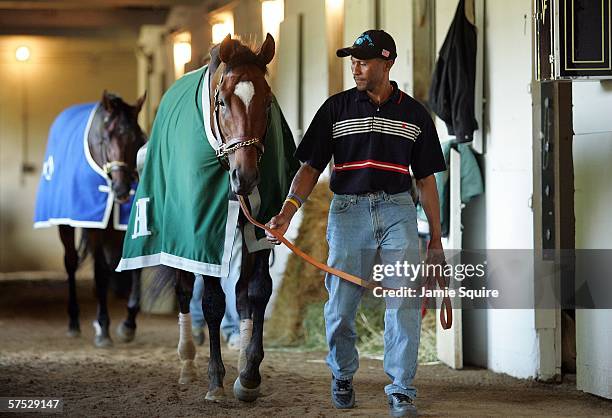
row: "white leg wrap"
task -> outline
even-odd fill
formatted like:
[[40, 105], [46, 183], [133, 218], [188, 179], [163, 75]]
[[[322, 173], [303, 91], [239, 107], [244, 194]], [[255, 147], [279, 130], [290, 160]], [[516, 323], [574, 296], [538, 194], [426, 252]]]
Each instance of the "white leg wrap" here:
[[241, 372], [246, 365], [246, 349], [251, 340], [253, 328], [253, 323], [252, 319], [244, 319], [240, 321], [240, 351], [238, 361], [238, 371]]
[[191, 315], [179, 313], [179, 334], [178, 353], [180, 360], [195, 360], [196, 349], [193, 341], [191, 331]]

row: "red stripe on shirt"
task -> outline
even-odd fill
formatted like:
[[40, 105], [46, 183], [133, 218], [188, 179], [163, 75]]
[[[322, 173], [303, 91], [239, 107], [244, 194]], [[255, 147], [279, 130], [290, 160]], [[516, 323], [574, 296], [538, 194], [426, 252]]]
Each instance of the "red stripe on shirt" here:
[[409, 170], [407, 166], [396, 164], [372, 160], [365, 160], [361, 161], [356, 161], [339, 164], [334, 164], [334, 170], [339, 171], [357, 170], [362, 169], [372, 168], [386, 171], [390, 171], [397, 172], [403, 174], [409, 174]]

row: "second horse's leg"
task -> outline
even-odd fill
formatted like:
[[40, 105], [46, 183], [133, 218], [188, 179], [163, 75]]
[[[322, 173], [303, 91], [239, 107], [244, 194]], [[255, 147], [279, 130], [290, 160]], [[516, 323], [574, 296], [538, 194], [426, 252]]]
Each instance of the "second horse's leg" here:
[[117, 328], [117, 335], [121, 342], [130, 342], [134, 340], [136, 328], [136, 317], [139, 312], [140, 308], [141, 284], [141, 270], [139, 269], [126, 273], [131, 275], [132, 282], [130, 294], [127, 307], [128, 315], [125, 321], [122, 322]]
[[204, 276], [204, 294], [202, 302], [205, 319], [208, 326], [209, 332], [210, 356], [208, 368], [209, 389], [206, 395], [206, 400], [218, 400], [225, 397], [223, 385], [223, 380], [225, 376], [225, 370], [221, 355], [220, 342], [220, 324], [225, 312], [225, 296], [220, 283], [220, 279], [216, 277]]
[[243, 370], [241, 370], [239, 375], [234, 384], [234, 394], [240, 400], [248, 402], [254, 401], [259, 395], [261, 380], [261, 376], [259, 370], [260, 365], [264, 358], [263, 341], [263, 335], [264, 313], [272, 292], [272, 280], [269, 273], [269, 250], [256, 252], [253, 274], [248, 283], [248, 298], [252, 313], [253, 325], [252, 336], [246, 350], [246, 363]]
[[94, 277], [97, 301], [98, 301], [97, 318], [93, 322], [95, 333], [94, 343], [97, 348], [106, 348], [113, 345], [109, 332], [110, 319], [108, 312], [107, 300], [109, 273], [102, 249], [99, 246], [94, 252]]
[[68, 307], [69, 321], [68, 336], [73, 337], [77, 337], [81, 335], [79, 320], [79, 308], [77, 300], [75, 275], [78, 267], [78, 254], [75, 245], [75, 236], [73, 227], [66, 225], [60, 225], [59, 228], [60, 237], [65, 250], [64, 261], [65, 268], [68, 276], [68, 286], [69, 290], [68, 299]]
[[177, 350], [181, 364], [181, 368], [179, 380], [179, 384], [188, 384], [198, 379], [194, 362], [196, 352], [196, 348], [192, 340], [191, 327], [191, 316], [189, 310], [189, 304], [191, 299], [193, 286], [194, 276], [192, 273], [181, 270], [176, 270], [176, 274], [175, 289], [179, 304], [179, 341]]

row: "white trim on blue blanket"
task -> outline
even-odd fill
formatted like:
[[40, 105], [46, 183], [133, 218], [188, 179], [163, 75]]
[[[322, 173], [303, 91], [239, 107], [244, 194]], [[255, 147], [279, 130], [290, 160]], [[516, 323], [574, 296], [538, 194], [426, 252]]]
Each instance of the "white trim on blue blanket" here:
[[120, 219], [121, 215], [121, 205], [117, 203], [114, 203], [113, 212], [113, 226], [115, 230], [122, 231], [127, 231], [128, 225], [126, 224], [122, 224]]
[[114, 199], [114, 195], [112, 191], [112, 182], [101, 167], [96, 163], [92, 156], [89, 148], [88, 139], [89, 133], [94, 116], [100, 105], [98, 102], [90, 114], [84, 134], [83, 143], [85, 157], [90, 167], [106, 181], [108, 187], [108, 191], [99, 190], [102, 192], [108, 193], [107, 201], [103, 219], [95, 228], [105, 229], [107, 227], [113, 207]]
[[46, 221], [39, 221], [34, 223], [33, 228], [36, 229], [44, 228], [61, 225], [68, 225], [74, 227], [84, 228], [88, 228], [105, 229], [105, 225], [101, 225], [101, 222], [89, 221], [84, 221], [74, 220], [70, 218], [51, 218]]
[[221, 277], [221, 266], [216, 264], [204, 263], [162, 252], [156, 254], [129, 258], [122, 258], [115, 271], [120, 272], [126, 270], [130, 270], [163, 265], [199, 274], [217, 277]]
[[209, 67], [207, 67], [203, 79], [202, 94], [201, 98], [202, 104], [203, 120], [207, 139], [211, 147], [216, 151], [218, 148], [215, 137], [212, 131], [210, 124], [210, 100], [209, 96], [210, 74]]

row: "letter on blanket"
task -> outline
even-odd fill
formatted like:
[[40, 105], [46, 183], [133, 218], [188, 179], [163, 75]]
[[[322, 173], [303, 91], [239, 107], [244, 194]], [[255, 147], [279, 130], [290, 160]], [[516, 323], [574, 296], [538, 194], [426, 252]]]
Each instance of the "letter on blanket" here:
[[147, 216], [147, 205], [151, 198], [139, 198], [135, 203], [136, 209], [134, 224], [134, 231], [132, 235], [132, 239], [138, 238], [138, 237], [151, 235], [151, 233], [148, 229]]

